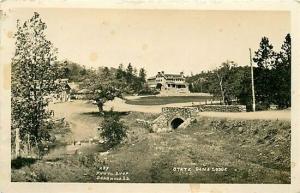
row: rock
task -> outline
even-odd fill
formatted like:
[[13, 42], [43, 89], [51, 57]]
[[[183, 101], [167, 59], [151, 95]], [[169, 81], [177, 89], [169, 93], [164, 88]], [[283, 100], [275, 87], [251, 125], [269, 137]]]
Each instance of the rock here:
[[152, 127], [153, 131], [156, 132], [157, 132], [158, 126], [157, 124], [153, 124]]
[[24, 175], [26, 174], [26, 172], [22, 170], [19, 172]]
[[239, 127], [238, 130], [239, 133], [242, 133], [243, 131], [243, 127]]
[[105, 152], [101, 152], [100, 155], [102, 156], [110, 154], [109, 153], [109, 151]]
[[78, 141], [74, 144], [77, 145], [81, 145], [81, 141]]

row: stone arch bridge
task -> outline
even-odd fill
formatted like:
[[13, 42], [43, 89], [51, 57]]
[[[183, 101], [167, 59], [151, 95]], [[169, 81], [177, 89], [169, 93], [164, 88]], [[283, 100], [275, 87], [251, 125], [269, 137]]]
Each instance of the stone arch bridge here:
[[198, 108], [196, 107], [162, 107], [162, 112], [158, 118], [154, 120], [152, 124], [152, 128], [154, 132], [164, 132], [179, 128], [184, 128], [188, 126], [196, 117], [198, 112]]

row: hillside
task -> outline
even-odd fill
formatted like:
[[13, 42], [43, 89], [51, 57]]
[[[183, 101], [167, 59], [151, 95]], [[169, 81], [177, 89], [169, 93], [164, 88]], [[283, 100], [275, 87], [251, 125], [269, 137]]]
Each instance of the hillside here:
[[183, 130], [175, 130], [169, 133], [151, 133], [134, 120], [145, 118], [152, 120], [158, 115], [134, 112], [121, 117], [129, 126], [127, 141], [111, 151], [105, 152], [94, 152], [87, 154], [72, 155], [45, 160], [38, 160], [32, 164], [12, 171], [12, 181], [43, 181], [66, 182], [152, 182], [203, 183], [290, 183], [290, 123], [286, 121], [242, 120], [228, 120], [221, 118], [199, 118], [197, 122]]

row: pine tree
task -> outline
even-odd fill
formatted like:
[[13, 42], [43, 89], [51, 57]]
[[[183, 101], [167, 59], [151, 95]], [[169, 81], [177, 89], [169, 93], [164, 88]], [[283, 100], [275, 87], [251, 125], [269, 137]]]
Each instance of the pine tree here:
[[276, 54], [273, 50], [273, 45], [272, 45], [267, 37], [263, 37], [260, 43], [260, 47], [259, 48], [255, 53], [253, 60], [257, 65], [257, 67], [254, 72], [255, 76], [255, 81], [254, 79], [256, 90], [256, 97], [258, 104], [258, 109], [262, 108], [263, 109], [268, 108], [270, 104], [274, 102], [274, 91], [276, 87], [273, 81], [272, 69], [276, 60]]
[[273, 65], [275, 61], [274, 58], [276, 55], [276, 54], [273, 50], [273, 45], [272, 45], [267, 37], [263, 37], [260, 43], [260, 45], [259, 49], [255, 52], [255, 57], [254, 55], [253, 61], [257, 63], [258, 68], [266, 69], [270, 69]]
[[285, 40], [282, 46], [281, 45], [281, 50], [277, 55], [276, 60], [274, 64], [274, 70], [273, 74], [274, 80], [273, 78], [273, 83], [276, 84], [276, 89], [274, 89], [275, 97], [275, 103], [279, 105], [279, 107], [284, 108], [289, 107], [291, 104], [291, 39], [290, 34], [286, 34]]
[[146, 72], [144, 68], [141, 68], [139, 71], [139, 76], [140, 80], [144, 83], [146, 82]]
[[120, 63], [116, 71], [115, 76], [116, 79], [121, 80], [123, 77], [123, 65], [121, 64]]
[[127, 84], [131, 86], [131, 84], [133, 80], [132, 81], [133, 75], [133, 68], [131, 64], [132, 63], [129, 63], [126, 69], [126, 80]]

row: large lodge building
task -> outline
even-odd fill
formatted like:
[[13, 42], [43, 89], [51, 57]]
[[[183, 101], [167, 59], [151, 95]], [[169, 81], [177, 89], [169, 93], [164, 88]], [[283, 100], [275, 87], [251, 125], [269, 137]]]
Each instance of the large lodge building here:
[[182, 71], [180, 74], [165, 74], [164, 71], [160, 71], [162, 72], [158, 72], [156, 76], [148, 78], [147, 81], [148, 86], [153, 89], [156, 89], [160, 91], [160, 94], [174, 95], [179, 94], [185, 94], [190, 93], [188, 89], [188, 85], [185, 81], [185, 77]]

